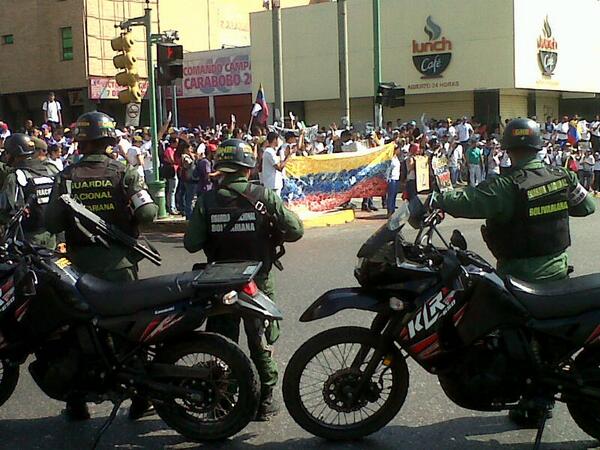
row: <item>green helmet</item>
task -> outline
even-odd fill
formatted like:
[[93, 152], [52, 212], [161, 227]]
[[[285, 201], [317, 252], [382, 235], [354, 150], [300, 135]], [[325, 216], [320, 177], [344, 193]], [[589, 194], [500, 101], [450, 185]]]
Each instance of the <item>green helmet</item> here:
[[236, 172], [242, 168], [254, 168], [256, 165], [256, 159], [252, 147], [242, 140], [238, 139], [230, 139], [221, 143], [217, 148], [216, 157], [215, 169], [223, 172], [230, 173]]
[[534, 151], [538, 151], [542, 149], [543, 141], [539, 124], [530, 119], [523, 119], [519, 118], [509, 122], [505, 129], [502, 140], [502, 148], [507, 150], [518, 149], [524, 149]]
[[6, 153], [12, 157], [27, 156], [33, 155], [35, 151], [35, 144], [33, 140], [27, 135], [22, 133], [16, 133], [6, 138], [4, 146]]
[[114, 120], [107, 115], [101, 112], [94, 111], [83, 114], [77, 119], [76, 126], [74, 133], [75, 140], [79, 142], [84, 142], [97, 140], [107, 138], [116, 139], [115, 124]]

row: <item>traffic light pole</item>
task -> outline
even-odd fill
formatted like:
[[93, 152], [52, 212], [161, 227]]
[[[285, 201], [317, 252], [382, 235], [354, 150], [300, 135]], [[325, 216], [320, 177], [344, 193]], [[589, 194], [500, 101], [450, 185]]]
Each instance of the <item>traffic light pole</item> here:
[[154, 180], [148, 184], [149, 189], [152, 196], [159, 208], [158, 219], [167, 217], [165, 191], [165, 182], [159, 179], [159, 174], [160, 164], [158, 152], [158, 133], [157, 114], [156, 91], [154, 66], [152, 56], [152, 34], [151, 7], [146, 7], [144, 16], [123, 21], [118, 25], [122, 30], [126, 30], [133, 26], [144, 26], [146, 33], [147, 63], [148, 79], [148, 89], [147, 89], [150, 107], [150, 125], [152, 148], [152, 160]]
[[381, 19], [380, 15], [381, 5], [380, 0], [373, 0], [373, 25], [374, 47], [374, 123], [375, 128], [383, 128], [383, 106], [376, 101], [380, 83], [381, 83], [381, 73], [382, 69], [381, 62], [381, 25], [380, 21]]

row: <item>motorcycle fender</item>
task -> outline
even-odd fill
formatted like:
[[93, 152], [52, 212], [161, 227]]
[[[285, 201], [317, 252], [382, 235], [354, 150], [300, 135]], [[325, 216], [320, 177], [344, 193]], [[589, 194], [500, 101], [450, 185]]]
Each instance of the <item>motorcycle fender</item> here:
[[257, 318], [271, 321], [284, 319], [281, 311], [269, 297], [260, 291], [253, 297], [242, 292], [238, 293], [239, 297], [237, 301], [231, 305], [227, 305], [223, 303], [215, 302], [210, 309], [207, 309], [206, 313], [208, 317], [215, 316], [235, 314], [243, 318]]
[[304, 312], [300, 318], [300, 322], [308, 322], [317, 320], [334, 315], [343, 310], [352, 309], [382, 313], [389, 312], [389, 304], [385, 301], [367, 292], [360, 288], [342, 288], [332, 290], [327, 292], [320, 297]]

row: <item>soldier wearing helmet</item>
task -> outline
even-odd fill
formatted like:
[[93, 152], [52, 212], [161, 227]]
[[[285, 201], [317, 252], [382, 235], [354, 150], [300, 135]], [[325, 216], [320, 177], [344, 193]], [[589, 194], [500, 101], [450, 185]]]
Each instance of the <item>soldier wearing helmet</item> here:
[[[153, 222], [158, 209], [147, 191], [145, 183], [134, 167], [125, 165], [111, 158], [106, 151], [116, 143], [115, 123], [112, 118], [101, 112], [89, 112], [78, 118], [74, 135], [79, 151], [82, 156], [78, 162], [67, 167], [56, 179], [50, 199], [49, 207], [46, 212], [46, 227], [56, 233], [64, 231], [69, 257], [82, 273], [88, 273], [108, 281], [123, 282], [137, 279], [139, 258], [127, 248], [113, 245], [109, 249], [92, 241], [79, 230], [60, 200], [61, 195], [68, 194], [94, 213], [132, 237], [137, 238], [139, 234], [138, 225]], [[87, 407], [80, 399], [71, 399], [67, 403], [66, 415], [75, 420], [81, 420], [89, 418]], [[130, 411], [130, 418], [135, 419], [140, 418], [149, 405], [144, 401], [134, 399]]]
[[6, 214], [29, 203], [28, 212], [24, 217], [21, 223], [25, 239], [35, 245], [45, 246], [53, 251], [56, 246], [56, 240], [55, 235], [47, 230], [44, 221], [44, 214], [48, 204], [55, 177], [58, 171], [56, 167], [34, 157], [36, 142], [26, 134], [14, 133], [5, 142], [6, 163], [11, 167], [12, 171], [7, 174], [2, 189], [2, 195], [3, 213]]
[[[261, 186], [249, 183], [248, 179], [252, 169], [256, 166], [256, 159], [252, 149], [246, 142], [238, 139], [229, 139], [220, 144], [217, 150], [215, 169], [223, 174], [223, 179], [217, 189], [201, 194], [198, 199], [184, 238], [184, 246], [191, 254], [203, 249], [209, 262], [240, 260], [262, 261], [263, 265], [255, 281], [260, 289], [273, 300], [274, 288], [271, 267], [278, 264], [275, 248], [279, 243], [298, 241], [303, 235], [303, 225], [299, 218], [285, 207], [279, 196]], [[262, 385], [261, 402], [256, 420], [265, 421], [279, 411], [273, 401], [273, 390], [278, 380], [277, 366], [272, 357], [272, 347], [279, 335], [278, 323], [273, 323], [266, 326], [261, 320], [245, 320], [244, 325], [251, 356], [258, 370]], [[240, 318], [225, 316], [209, 318], [207, 330], [225, 335], [235, 341], [239, 340]]]
[[[529, 119], [515, 119], [506, 126], [502, 141], [503, 148], [507, 150], [512, 162], [512, 169], [505, 174], [483, 182], [476, 187], [468, 187], [463, 191], [453, 191], [433, 196], [432, 203], [454, 217], [486, 219], [486, 223], [482, 228], [483, 238], [497, 260], [498, 273], [503, 276], [510, 275], [518, 279], [531, 282], [543, 282], [563, 279], [568, 276], [568, 257], [566, 251], [571, 243], [569, 228], [569, 216], [582, 217], [595, 213], [595, 203], [586, 190], [580, 185], [576, 174], [563, 168], [547, 165], [535, 157], [544, 144], [538, 123]], [[510, 411], [510, 418], [519, 425], [537, 428], [538, 420], [546, 413], [543, 408], [531, 407], [524, 399], [519, 408]]]
[[526, 281], [546, 281], [567, 278], [568, 260], [565, 250], [570, 246], [569, 216], [584, 217], [595, 212], [595, 203], [588, 193], [579, 183], [576, 175], [560, 167], [549, 166], [536, 159], [537, 152], [541, 150], [543, 143], [539, 125], [531, 119], [515, 119], [508, 124], [503, 135], [502, 146], [509, 154], [514, 167], [504, 175], [484, 182], [476, 187], [435, 195], [433, 200], [434, 204], [453, 216], [488, 220], [482, 230], [484, 240], [496, 258], [499, 274], [510, 275]]

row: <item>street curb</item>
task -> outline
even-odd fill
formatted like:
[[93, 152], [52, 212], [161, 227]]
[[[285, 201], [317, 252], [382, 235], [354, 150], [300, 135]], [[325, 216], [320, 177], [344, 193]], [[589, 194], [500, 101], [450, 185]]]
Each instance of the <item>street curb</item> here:
[[142, 232], [151, 233], [185, 233], [187, 226], [187, 222], [184, 218], [178, 219], [166, 218], [168, 219], [159, 219], [155, 220], [152, 224], [146, 225], [142, 227]]
[[327, 227], [331, 226], [340, 225], [352, 222], [356, 219], [354, 211], [355, 210], [349, 209], [345, 210], [337, 211], [325, 213], [314, 217], [306, 218], [302, 219], [305, 228], [310, 228]]

